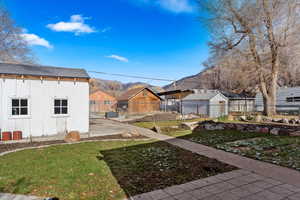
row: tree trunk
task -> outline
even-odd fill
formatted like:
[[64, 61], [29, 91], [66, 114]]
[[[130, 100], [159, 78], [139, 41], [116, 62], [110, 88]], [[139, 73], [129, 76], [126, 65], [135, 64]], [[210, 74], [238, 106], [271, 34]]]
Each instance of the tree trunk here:
[[275, 115], [276, 115], [276, 98], [268, 96], [267, 98], [264, 98], [264, 114], [269, 117], [271, 117]]

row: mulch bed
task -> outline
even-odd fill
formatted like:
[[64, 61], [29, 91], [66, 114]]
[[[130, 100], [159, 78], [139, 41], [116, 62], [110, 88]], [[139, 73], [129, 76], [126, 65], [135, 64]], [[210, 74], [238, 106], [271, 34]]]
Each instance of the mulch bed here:
[[[12, 151], [18, 149], [29, 147], [36, 147], [48, 145], [59, 144], [63, 144], [68, 143], [63, 140], [54, 140], [50, 141], [46, 141], [22, 143], [14, 143], [4, 144], [0, 144], [0, 153], [2, 153], [8, 151]], [[99, 140], [103, 140], [122, 139], [147, 139], [147, 137], [143, 136], [134, 136], [130, 138], [125, 138], [120, 135], [122, 134], [119, 134], [117, 135], [99, 136], [95, 137], [83, 138], [79, 141], [91, 141], [95, 140], [95, 141]]]

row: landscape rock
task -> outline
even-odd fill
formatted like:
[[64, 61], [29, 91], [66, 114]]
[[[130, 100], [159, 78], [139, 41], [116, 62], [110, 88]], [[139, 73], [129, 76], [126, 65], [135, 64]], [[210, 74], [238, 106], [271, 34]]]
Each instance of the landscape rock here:
[[275, 135], [279, 135], [280, 128], [273, 128], [270, 130], [270, 134]]
[[289, 124], [289, 120], [285, 118], [284, 118], [280, 120], [280, 124], [281, 123]]
[[66, 142], [76, 142], [80, 141], [80, 133], [77, 131], [71, 131], [67, 133], [64, 139]]
[[151, 130], [157, 133], [161, 133], [161, 130], [159, 126], [153, 126], [155, 127], [151, 128]]
[[137, 130], [133, 130], [129, 133], [134, 137], [136, 137], [141, 136], [140, 132]]
[[125, 132], [120, 135], [124, 138], [132, 138], [133, 137], [132, 134], [129, 133], [129, 132]]
[[193, 130], [198, 126], [198, 122], [184, 122], [180, 124], [179, 127], [185, 129]]
[[206, 130], [224, 130], [225, 129], [225, 125], [221, 124], [205, 124], [204, 126]]
[[236, 128], [235, 124], [229, 123], [230, 124], [225, 124], [225, 128], [231, 130], [236, 129]]
[[255, 118], [255, 122], [262, 122], [262, 116], [261, 115], [257, 115]]
[[240, 116], [239, 120], [242, 121], [247, 122], [248, 121], [246, 116]]
[[288, 129], [280, 129], [279, 133], [278, 134], [278, 135], [283, 136], [289, 136], [291, 131]]
[[234, 121], [234, 116], [230, 114], [229, 114], [227, 118], [229, 121]]
[[274, 120], [272, 118], [268, 117], [263, 117], [262, 120], [262, 122], [272, 122]]
[[295, 125], [297, 121], [295, 120], [297, 119], [291, 119], [290, 118], [289, 123]]
[[269, 128], [265, 127], [262, 128], [261, 127], [259, 132], [262, 133], [269, 133]]
[[292, 132], [288, 135], [296, 137], [300, 137], [300, 131], [294, 131], [296, 132]]
[[243, 131], [245, 128], [243, 125], [239, 124], [236, 125], [236, 130], [241, 131]]

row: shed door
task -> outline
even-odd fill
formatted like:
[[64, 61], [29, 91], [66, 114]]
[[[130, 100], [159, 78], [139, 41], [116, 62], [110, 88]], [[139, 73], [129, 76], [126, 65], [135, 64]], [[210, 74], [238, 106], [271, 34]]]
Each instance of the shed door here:
[[219, 103], [220, 111], [220, 115], [223, 116], [225, 115], [225, 101], [220, 101]]

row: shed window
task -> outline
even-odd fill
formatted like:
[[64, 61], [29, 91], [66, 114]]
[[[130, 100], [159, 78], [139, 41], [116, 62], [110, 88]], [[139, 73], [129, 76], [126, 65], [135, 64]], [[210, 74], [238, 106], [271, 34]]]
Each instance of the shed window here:
[[15, 116], [28, 115], [28, 99], [18, 98], [14, 98], [11, 100], [11, 104], [12, 112], [11, 111], [12, 116]]
[[104, 100], [104, 104], [107, 105], [111, 104], [110, 100]]
[[68, 100], [66, 99], [55, 99], [54, 102], [54, 113], [55, 115], [68, 114]]
[[286, 100], [288, 102], [300, 102], [300, 97], [287, 97]]

